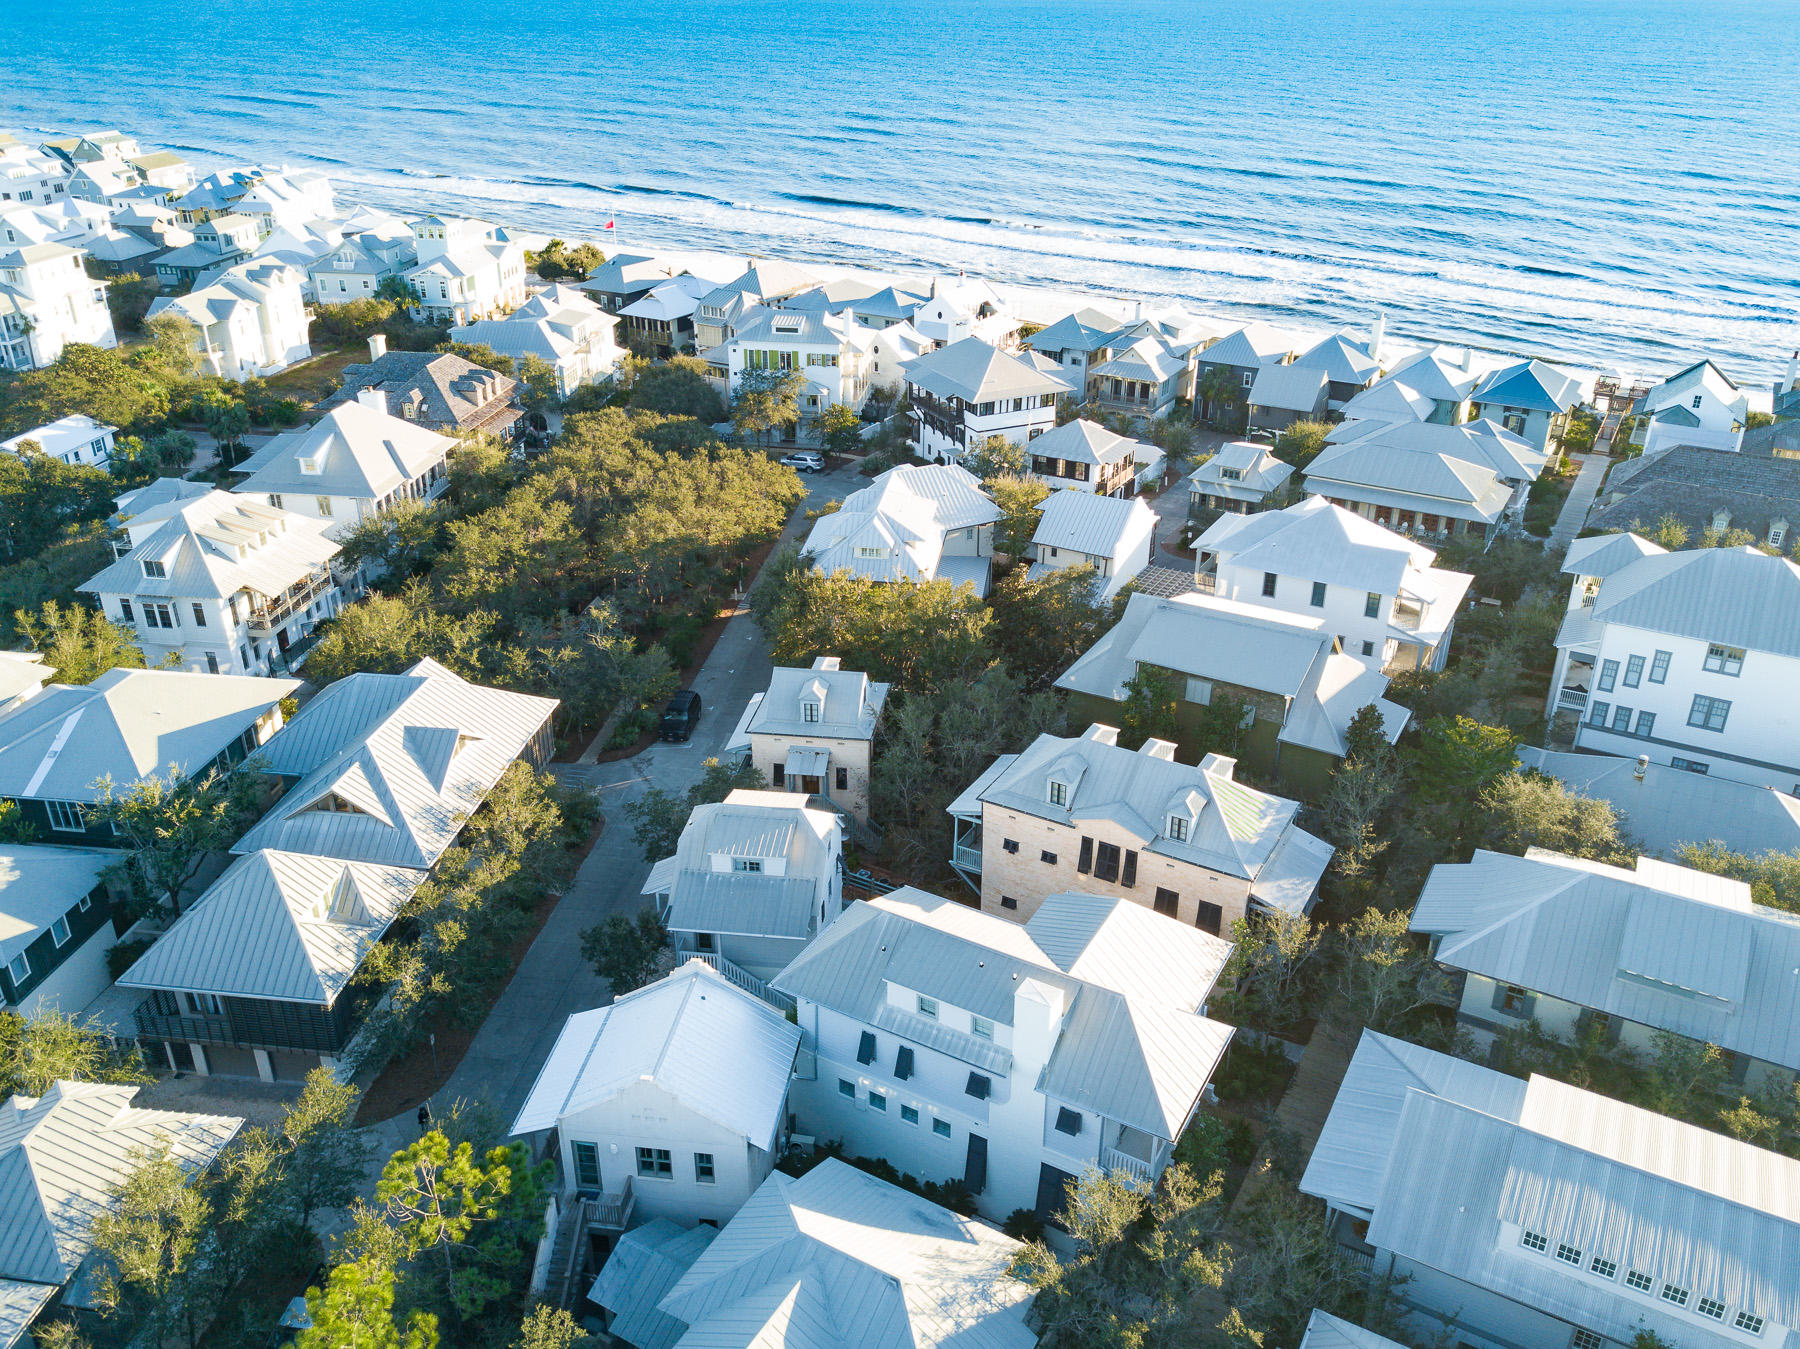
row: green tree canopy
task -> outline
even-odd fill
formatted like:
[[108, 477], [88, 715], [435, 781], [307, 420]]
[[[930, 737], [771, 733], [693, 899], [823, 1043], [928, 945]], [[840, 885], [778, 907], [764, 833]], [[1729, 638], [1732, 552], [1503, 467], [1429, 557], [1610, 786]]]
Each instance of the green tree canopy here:
[[844, 403], [832, 403], [815, 419], [815, 429], [828, 450], [841, 455], [854, 453], [862, 447], [862, 421], [853, 408]]
[[656, 979], [662, 955], [667, 946], [667, 932], [654, 910], [645, 909], [632, 916], [616, 913], [607, 915], [601, 922], [582, 933], [582, 954], [617, 998]]
[[511, 357], [495, 352], [491, 346], [457, 341], [446, 341], [437, 347], [438, 351], [459, 356], [471, 363], [510, 377], [515, 376], [515, 364]]
[[235, 772], [189, 777], [172, 768], [166, 776], [151, 775], [120, 788], [108, 778], [100, 779], [98, 799], [88, 810], [90, 825], [110, 825], [128, 855], [118, 868], [140, 912], [160, 911], [179, 915], [182, 895], [212, 853], [225, 851], [242, 836], [261, 806], [261, 790], [253, 767], [239, 766]]
[[79, 686], [87, 685], [111, 668], [145, 668], [145, 658], [132, 630], [112, 622], [96, 610], [77, 604], [62, 605], [50, 600], [37, 614], [17, 613], [14, 618], [15, 625], [32, 650], [42, 654], [46, 664], [56, 669], [55, 682]]
[[1041, 519], [1043, 505], [1051, 490], [1037, 478], [1012, 474], [998, 474], [984, 478], [984, 487], [1003, 514], [995, 529], [995, 547], [1017, 560], [1029, 557], [1031, 541]]
[[37, 554], [63, 536], [67, 527], [110, 514], [116, 483], [107, 471], [88, 465], [70, 465], [37, 449], [34, 442], [27, 441], [18, 454], [0, 453], [0, 561], [16, 562]]
[[726, 420], [724, 399], [709, 377], [705, 362], [693, 357], [678, 356], [666, 361], [641, 366], [633, 376], [628, 400], [630, 408], [677, 417], [691, 417], [709, 426]]
[[28, 1018], [10, 1010], [0, 1010], [0, 1101], [16, 1094], [40, 1097], [58, 1080], [128, 1084], [143, 1084], [152, 1080], [142, 1064], [135, 1042], [124, 1042], [130, 1047], [121, 1049], [109, 1031], [56, 1010], [40, 1011]]

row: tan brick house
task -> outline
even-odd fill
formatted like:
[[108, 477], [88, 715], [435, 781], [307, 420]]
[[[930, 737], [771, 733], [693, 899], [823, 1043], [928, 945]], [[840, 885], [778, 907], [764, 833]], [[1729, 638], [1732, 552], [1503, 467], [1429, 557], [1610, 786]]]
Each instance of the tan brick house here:
[[843, 670], [837, 656], [819, 656], [810, 668], [776, 667], [767, 690], [753, 698], [726, 750], [746, 751], [774, 789], [821, 797], [866, 825], [869, 818], [869, 784], [872, 744], [890, 686], [860, 672]]

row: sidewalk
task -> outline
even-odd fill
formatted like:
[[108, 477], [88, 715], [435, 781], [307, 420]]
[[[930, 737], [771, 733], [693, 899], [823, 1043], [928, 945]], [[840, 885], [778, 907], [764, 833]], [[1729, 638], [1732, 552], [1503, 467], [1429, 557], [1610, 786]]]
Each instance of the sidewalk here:
[[1573, 455], [1581, 464], [1581, 469], [1559, 514], [1550, 536], [1549, 545], [1552, 549], [1564, 548], [1575, 539], [1585, 524], [1588, 512], [1596, 497], [1610, 462], [1607, 456], [1591, 453]]

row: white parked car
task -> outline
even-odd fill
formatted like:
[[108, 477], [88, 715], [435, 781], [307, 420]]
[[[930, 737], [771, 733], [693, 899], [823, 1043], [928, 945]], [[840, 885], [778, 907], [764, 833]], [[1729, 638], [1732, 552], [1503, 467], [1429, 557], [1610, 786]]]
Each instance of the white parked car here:
[[779, 462], [785, 466], [791, 467], [801, 472], [821, 472], [825, 467], [823, 456], [816, 452], [805, 451], [784, 456]]

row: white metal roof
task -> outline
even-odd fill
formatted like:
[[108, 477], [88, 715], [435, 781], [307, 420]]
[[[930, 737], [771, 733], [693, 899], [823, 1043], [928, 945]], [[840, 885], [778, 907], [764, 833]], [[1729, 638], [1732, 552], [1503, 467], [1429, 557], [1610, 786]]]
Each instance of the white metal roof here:
[[774, 1171], [660, 1302], [661, 1310], [692, 1328], [680, 1342], [684, 1349], [835, 1349], [851, 1344], [895, 1349], [1028, 1349], [1038, 1338], [1024, 1323], [1032, 1292], [1009, 1271], [1020, 1244], [977, 1219], [962, 1217], [831, 1157], [797, 1179]]
[[121, 986], [198, 992], [331, 1006], [423, 879], [420, 870], [264, 850], [238, 858], [117, 981]]
[[[889, 691], [888, 684], [869, 680], [864, 672], [842, 669], [829, 657], [819, 657], [810, 668], [778, 666], [772, 671], [768, 688], [747, 715], [743, 728], [745, 735], [803, 736], [836, 739], [871, 739]], [[803, 702], [818, 706], [817, 719], [808, 722], [802, 709]]]
[[[250, 475], [235, 488], [236, 492], [311, 495], [377, 500], [428, 471], [457, 447], [453, 438], [355, 401], [338, 405], [312, 426], [278, 435], [235, 470]], [[317, 472], [306, 472], [302, 460], [316, 465]]]
[[552, 716], [556, 701], [471, 684], [431, 660], [422, 660], [403, 675], [357, 673], [331, 684], [263, 747], [262, 756], [270, 772], [301, 779], [232, 849], [239, 855], [266, 848], [417, 868], [429, 868], [452, 842], [465, 821]]
[[11, 960], [101, 883], [104, 871], [125, 858], [124, 852], [105, 849], [24, 844], [0, 845], [0, 966]]
[[1306, 1333], [1298, 1349], [1405, 1349], [1399, 1343], [1360, 1326], [1315, 1308], [1311, 1315]]
[[301, 686], [299, 680], [114, 668], [84, 687], [53, 684], [0, 717], [0, 796], [90, 802], [98, 798], [93, 783], [107, 775], [120, 787], [172, 768], [185, 773], [197, 772], [216, 758], [284, 698]]
[[1029, 444], [1030, 455], [1098, 465], [1108, 464], [1134, 455], [1136, 442], [1130, 437], [1117, 434], [1084, 418], [1078, 418], [1044, 433]]
[[[1269, 447], [1249, 441], [1227, 443], [1197, 468], [1189, 478], [1190, 489], [1212, 494], [1250, 500], [1260, 500], [1287, 480], [1294, 472], [1293, 467], [1275, 456]], [[1235, 470], [1239, 476], [1230, 479], [1223, 475], [1226, 469]]]
[[1565, 553], [1561, 570], [1564, 574], [1606, 578], [1646, 557], [1666, 554], [1667, 549], [1631, 533], [1597, 535], [1573, 540]]
[[688, 1328], [682, 1321], [659, 1310], [658, 1304], [719, 1232], [704, 1224], [685, 1230], [669, 1220], [659, 1217], [622, 1235], [588, 1293], [588, 1298], [612, 1314], [607, 1330], [615, 1338], [637, 1349], [674, 1349]]
[[53, 457], [62, 458], [67, 451], [86, 447], [92, 442], [119, 429], [81, 414], [73, 414], [7, 439], [0, 441], [0, 449], [17, 454], [21, 444], [27, 440], [35, 442], [43, 452]]
[[1614, 573], [1603, 581], [1591, 611], [1595, 621], [1666, 633], [1800, 659], [1800, 565], [1747, 546], [1735, 548], [1705, 548], [1647, 556]]
[[[272, 599], [321, 571], [341, 549], [327, 534], [329, 524], [237, 494], [215, 491], [147, 509], [128, 526], [133, 542], [132, 550], [78, 587], [92, 594], [184, 599], [225, 599], [246, 591]], [[145, 562], [160, 562], [162, 575], [146, 575]]]
[[907, 381], [938, 397], [959, 399], [974, 404], [1014, 397], [1069, 393], [1068, 382], [1043, 371], [1030, 362], [977, 337], [968, 337], [908, 361], [903, 367]]
[[781, 1126], [789, 1079], [800, 1040], [799, 1028], [755, 996], [736, 987], [703, 962], [692, 959], [666, 977], [596, 1009], [570, 1017], [512, 1126], [513, 1135], [541, 1131], [644, 1080], [652, 1081], [692, 1111], [743, 1137], [750, 1145], [769, 1150]]
[[1391, 596], [1418, 592], [1416, 574], [1431, 567], [1437, 555], [1430, 549], [1317, 496], [1281, 510], [1242, 515], [1226, 513], [1204, 531], [1194, 545], [1196, 553], [1217, 553], [1220, 567], [1231, 566], [1318, 581]]
[[174, 1157], [190, 1170], [210, 1165], [243, 1124], [240, 1118], [142, 1109], [132, 1105], [136, 1087], [58, 1081], [41, 1098], [15, 1095], [0, 1105], [0, 1279], [58, 1286], [73, 1275], [88, 1253], [90, 1225], [107, 1204], [112, 1187], [132, 1172], [137, 1155], [167, 1143]]
[[[944, 557], [945, 533], [997, 522], [1001, 513], [970, 472], [958, 465], [939, 464], [926, 466], [903, 466], [883, 472], [871, 485], [848, 496], [840, 509], [817, 519], [802, 550], [822, 572], [845, 570], [880, 581], [929, 581], [951, 560]], [[975, 559], [985, 569], [987, 559]]]
[[1065, 490], [1052, 492], [1043, 504], [1040, 519], [1031, 541], [1033, 545], [1054, 547], [1114, 561], [1129, 555], [1137, 544], [1153, 534], [1158, 517], [1140, 498], [1117, 498], [1084, 491]]
[[1328, 375], [1323, 368], [1293, 364], [1260, 367], [1246, 401], [1251, 406], [1313, 415], [1323, 408]]

